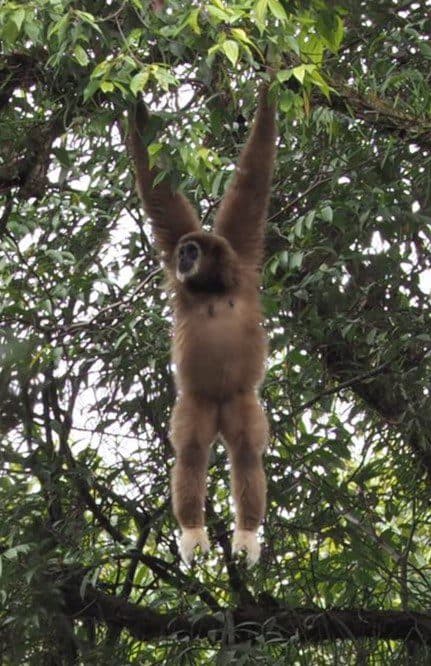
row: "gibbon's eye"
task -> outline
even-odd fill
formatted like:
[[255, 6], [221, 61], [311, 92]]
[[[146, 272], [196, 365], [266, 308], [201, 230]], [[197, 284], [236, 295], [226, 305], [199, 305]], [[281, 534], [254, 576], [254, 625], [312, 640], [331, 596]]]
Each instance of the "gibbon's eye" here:
[[184, 247], [184, 252], [187, 257], [192, 260], [195, 260], [198, 256], [198, 250], [197, 246], [193, 243], [189, 243], [182, 247]]

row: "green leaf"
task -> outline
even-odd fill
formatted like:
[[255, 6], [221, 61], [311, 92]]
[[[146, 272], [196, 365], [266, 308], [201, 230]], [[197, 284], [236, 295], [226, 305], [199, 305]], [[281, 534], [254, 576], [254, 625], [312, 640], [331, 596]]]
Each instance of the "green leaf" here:
[[304, 79], [306, 71], [306, 66], [304, 65], [300, 65], [292, 69], [292, 73], [295, 78], [302, 84], [304, 81]]
[[344, 34], [344, 24], [342, 20], [338, 15], [337, 18], [337, 26], [335, 34], [334, 42], [337, 52], [343, 40]]
[[299, 56], [300, 54], [300, 47], [297, 39], [291, 35], [289, 35], [285, 37], [285, 41], [288, 46], [295, 54]]
[[9, 14], [9, 20], [13, 21], [17, 28], [18, 32], [18, 34], [21, 29], [26, 13], [24, 9], [23, 8], [19, 8]]
[[80, 65], [84, 67], [88, 65], [89, 61], [88, 55], [87, 54], [83, 47], [79, 44], [77, 44], [74, 49], [74, 56]]
[[216, 198], [220, 196], [220, 187], [224, 176], [223, 171], [220, 170], [215, 176], [212, 184], [211, 191], [211, 195]]
[[420, 41], [418, 45], [418, 47], [422, 55], [428, 59], [431, 59], [431, 47], [429, 43], [424, 41]]
[[113, 83], [110, 81], [101, 81], [100, 84], [100, 89], [104, 92], [110, 92], [114, 91], [115, 88]]
[[[154, 167], [155, 164], [157, 159], [157, 155], [162, 151], [162, 145], [159, 143], [153, 143], [148, 146], [149, 165], [150, 169]], [[161, 171], [162, 179], [161, 177], [161, 181], [165, 176], [166, 175], [164, 171]]]
[[110, 71], [112, 64], [112, 63], [105, 60], [96, 65], [91, 74], [91, 78], [98, 78], [104, 76]]
[[147, 84], [150, 77], [150, 73], [148, 69], [145, 69], [140, 72], [134, 76], [131, 80], [130, 85], [130, 89], [135, 96], [139, 92], [144, 90]]
[[324, 40], [331, 51], [337, 52], [343, 38], [344, 28], [342, 20], [335, 11], [328, 9], [323, 9], [318, 13], [317, 28], [318, 33]]
[[302, 64], [292, 69], [292, 75], [302, 84], [304, 83], [305, 75], [313, 73], [316, 69], [316, 65], [312, 64]]
[[256, 17], [256, 21], [261, 32], [265, 26], [265, 21], [268, 9], [268, 0], [258, 0], [255, 5], [254, 12]]
[[2, 30], [0, 34], [1, 34], [2, 38], [6, 43], [13, 44], [16, 40], [18, 36], [19, 32], [15, 22], [11, 20], [8, 20]]
[[11, 560], [16, 559], [20, 554], [24, 554], [28, 553], [31, 549], [31, 544], [19, 544], [15, 546], [10, 548], [9, 548], [2, 553], [2, 557]]
[[174, 86], [178, 83], [175, 77], [167, 68], [160, 66], [156, 65], [152, 65], [150, 70], [154, 77], [164, 90], [167, 91], [169, 90], [170, 86]]
[[277, 78], [279, 82], [283, 83], [291, 78], [292, 74], [292, 70], [290, 69], [288, 70], [281, 70], [277, 72], [276, 77]]
[[313, 71], [309, 72], [310, 78], [314, 84], [318, 86], [327, 98], [328, 100], [330, 97], [330, 87], [317, 70], [318, 69], [313, 69]]
[[320, 212], [320, 214], [323, 220], [327, 222], [332, 222], [333, 218], [333, 211], [331, 207], [329, 206], [325, 206]]
[[95, 18], [94, 15], [88, 12], [83, 11], [75, 9], [74, 12], [81, 20], [83, 22], [88, 24], [97, 32], [101, 35], [103, 35], [102, 31], [97, 23]]
[[223, 23], [230, 23], [231, 16], [223, 9], [217, 7], [211, 6], [207, 6], [206, 9], [208, 13], [214, 20], [213, 22], [216, 24]]
[[41, 29], [42, 27], [40, 22], [36, 21], [31, 18], [27, 17], [25, 23], [24, 27], [25, 33], [34, 44], [38, 43], [41, 35]]
[[201, 33], [201, 28], [200, 28], [198, 20], [200, 12], [199, 8], [192, 11], [191, 11], [188, 18], [187, 23], [195, 33], [196, 34], [200, 35]]
[[254, 44], [243, 29], [239, 28], [232, 28], [231, 31], [232, 34], [237, 40], [250, 45], [254, 47]]
[[48, 31], [48, 39], [57, 34], [58, 34], [58, 38], [59, 42], [62, 42], [65, 36], [68, 26], [70, 18], [69, 12], [65, 13]]
[[233, 66], [235, 66], [237, 62], [239, 54], [239, 48], [237, 42], [230, 40], [225, 40], [221, 45], [221, 49], [225, 54], [228, 58]]
[[280, 96], [279, 105], [280, 110], [286, 113], [291, 110], [294, 104], [296, 97], [295, 93], [291, 90], [287, 89], [283, 90]]
[[269, 8], [274, 17], [281, 21], [283, 23], [287, 22], [287, 15], [284, 9], [279, 0], [268, 0]]
[[89, 83], [88, 84], [84, 90], [83, 95], [84, 102], [88, 101], [93, 95], [100, 87], [100, 81], [96, 79], [90, 79]]
[[306, 228], [309, 230], [312, 226], [315, 218], [316, 212], [317, 211], [313, 210], [307, 213], [304, 219], [304, 223]]
[[418, 340], [424, 341], [427, 342], [431, 342], [431, 335], [426, 333], [421, 333], [414, 337]]
[[289, 265], [292, 270], [300, 268], [302, 264], [304, 253], [302, 252], [292, 252], [294, 253], [289, 253]]
[[325, 47], [325, 43], [323, 39], [316, 35], [307, 33], [301, 35], [300, 42], [300, 51], [302, 59], [317, 64], [322, 64]]

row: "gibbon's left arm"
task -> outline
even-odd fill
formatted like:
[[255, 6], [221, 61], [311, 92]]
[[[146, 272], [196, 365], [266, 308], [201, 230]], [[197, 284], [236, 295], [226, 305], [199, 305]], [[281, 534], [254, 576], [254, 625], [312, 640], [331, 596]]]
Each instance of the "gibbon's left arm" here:
[[264, 226], [268, 206], [275, 154], [275, 144], [277, 135], [276, 118], [276, 105], [268, 100], [268, 92], [269, 84], [265, 83], [260, 86], [258, 108], [251, 132], [241, 153], [235, 175], [223, 199], [215, 220], [215, 232], [225, 237], [243, 261], [256, 267], [260, 266], [263, 257], [264, 235]]
[[156, 168], [150, 169], [147, 148], [142, 139], [142, 132], [148, 119], [148, 111], [141, 101], [129, 111], [129, 133], [128, 142], [135, 166], [137, 188], [145, 210], [150, 218], [153, 232], [158, 249], [162, 252], [166, 261], [170, 262], [179, 239], [186, 233], [201, 230], [201, 225], [195, 209], [184, 195], [179, 192], [173, 191], [168, 181], [164, 180], [154, 186], [154, 182], [159, 172]]

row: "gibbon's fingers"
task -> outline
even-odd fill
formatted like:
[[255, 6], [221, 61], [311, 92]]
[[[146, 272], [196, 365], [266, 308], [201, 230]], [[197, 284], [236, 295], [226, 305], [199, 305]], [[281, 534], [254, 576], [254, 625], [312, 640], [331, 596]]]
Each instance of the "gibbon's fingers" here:
[[196, 546], [200, 546], [202, 553], [205, 554], [209, 552], [210, 546], [206, 532], [204, 528], [183, 528], [181, 537], [179, 543], [179, 551], [182, 559], [186, 565], [190, 566], [193, 560], [193, 553]]
[[257, 538], [257, 532], [248, 530], [239, 529], [235, 528], [232, 543], [232, 553], [235, 554], [242, 550], [246, 550], [247, 564], [250, 567], [256, 564], [260, 556], [261, 547]]

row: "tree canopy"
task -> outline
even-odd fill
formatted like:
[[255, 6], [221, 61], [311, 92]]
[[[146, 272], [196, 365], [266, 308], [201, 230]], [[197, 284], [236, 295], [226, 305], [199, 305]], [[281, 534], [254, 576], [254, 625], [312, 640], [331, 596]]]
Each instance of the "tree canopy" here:
[[[0, 7], [0, 629], [0, 652], [4, 664], [187, 664], [426, 664], [431, 657], [431, 402], [430, 398], [431, 186], [431, 2], [327, 0], [247, 0], [195, 2], [123, 0], [4, 0]], [[153, 113], [148, 136], [151, 158], [161, 166], [161, 175], [187, 194], [209, 226], [253, 118], [257, 89], [268, 61], [279, 68], [272, 89], [279, 108], [280, 135], [269, 219], [262, 296], [271, 349], [267, 378], [261, 394], [271, 421], [271, 444], [265, 459], [268, 482], [268, 514], [262, 531], [264, 550], [260, 564], [249, 570], [231, 555], [232, 512], [229, 506], [229, 468], [223, 445], [213, 446], [206, 508], [212, 552], [189, 570], [179, 560], [169, 494], [169, 472], [173, 460], [167, 424], [175, 395], [169, 358], [170, 314], [160, 264], [152, 247], [150, 229], [136, 194], [127, 143], [126, 109], [141, 94]]]

